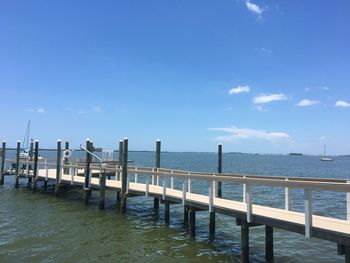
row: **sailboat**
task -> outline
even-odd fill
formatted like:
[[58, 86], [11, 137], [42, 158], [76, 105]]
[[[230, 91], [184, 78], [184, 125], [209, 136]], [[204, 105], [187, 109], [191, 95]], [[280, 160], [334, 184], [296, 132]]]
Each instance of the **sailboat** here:
[[20, 150], [20, 158], [23, 159], [28, 159], [30, 154], [29, 142], [30, 130], [30, 121], [29, 119], [27, 126], [25, 134], [23, 140], [22, 144], [22, 148]]
[[327, 156], [326, 153], [326, 145], [324, 145], [324, 155], [319, 159], [322, 161], [333, 161], [334, 160], [331, 156]]

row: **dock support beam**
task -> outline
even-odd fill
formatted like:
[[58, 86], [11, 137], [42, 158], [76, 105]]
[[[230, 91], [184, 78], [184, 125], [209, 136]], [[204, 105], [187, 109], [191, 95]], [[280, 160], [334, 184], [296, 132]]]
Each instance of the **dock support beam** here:
[[128, 169], [127, 171], [128, 159], [128, 140], [126, 137], [123, 141], [123, 153], [122, 164], [123, 162], [122, 169], [122, 186], [120, 196], [121, 200], [120, 205], [121, 211], [124, 215], [126, 212], [126, 199], [127, 185]]
[[215, 237], [215, 225], [216, 213], [214, 212], [210, 212], [210, 216], [209, 231], [210, 240], [213, 240]]
[[90, 153], [88, 153], [91, 152], [93, 147], [92, 142], [88, 139], [86, 139], [86, 148], [89, 152], [88, 152], [86, 152], [86, 160], [85, 169], [84, 192], [84, 204], [87, 205], [91, 196], [90, 183], [90, 176], [91, 172], [90, 169], [91, 169], [90, 165], [92, 161], [92, 157]]
[[38, 165], [39, 147], [39, 141], [36, 140], [35, 143], [34, 161], [33, 174], [32, 181], [31, 184], [32, 182], [31, 188], [32, 186], [32, 191], [35, 192], [37, 188], [37, 183], [38, 169]]
[[0, 178], [0, 185], [4, 185], [4, 181], [5, 167], [6, 151], [6, 143], [4, 140], [2, 143], [2, 148], [1, 157], [2, 157], [1, 161]]
[[15, 183], [15, 188], [18, 188], [19, 186], [20, 169], [20, 161], [19, 163], [20, 157], [20, 143], [21, 145], [20, 141], [17, 141], [16, 156], [16, 166]]
[[190, 207], [190, 212], [189, 210], [190, 218], [190, 235], [191, 237], [195, 237], [196, 220], [196, 209], [194, 207]]
[[[218, 174], [221, 174], [222, 172], [222, 144], [218, 144], [218, 161], [217, 170]], [[219, 181], [217, 184], [217, 197], [222, 198], [222, 182]]]
[[61, 169], [61, 140], [58, 140], [57, 143], [57, 149], [56, 158], [57, 156], [56, 163], [56, 178], [55, 191], [55, 195], [58, 196], [59, 194], [60, 183]]
[[249, 261], [249, 226], [247, 221], [246, 220], [242, 220], [241, 225], [241, 262], [244, 263], [248, 263]]
[[166, 200], [164, 202], [164, 220], [166, 225], [169, 225], [170, 219], [170, 202]]
[[273, 236], [273, 227], [266, 225], [265, 228], [265, 258], [267, 262], [273, 262], [274, 254], [273, 249], [274, 251]]
[[[161, 149], [161, 141], [158, 139], [156, 142], [156, 157], [155, 166], [156, 168], [160, 168]], [[154, 200], [154, 210], [157, 214], [159, 210], [159, 205], [160, 201], [159, 198], [155, 197]], [[157, 185], [159, 181], [159, 180], [158, 176], [154, 176], [154, 185]]]

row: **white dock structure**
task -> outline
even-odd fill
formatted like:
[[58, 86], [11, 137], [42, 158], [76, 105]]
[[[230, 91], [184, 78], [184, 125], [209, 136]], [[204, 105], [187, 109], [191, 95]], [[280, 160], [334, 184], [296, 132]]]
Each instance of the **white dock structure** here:
[[[313, 237], [335, 242], [338, 247], [338, 253], [345, 256], [345, 262], [350, 263], [350, 180], [345, 180], [288, 177], [260, 176], [220, 173], [207, 173], [160, 168], [160, 141], [157, 141], [156, 162], [156, 167], [145, 167], [129, 166], [128, 161], [128, 140], [124, 139], [120, 145], [120, 158], [118, 164], [111, 165], [102, 161], [92, 163], [93, 151], [92, 142], [86, 141], [86, 163], [70, 162], [69, 157], [61, 148], [61, 141], [57, 143], [58, 155], [56, 162], [38, 160], [38, 142], [35, 143], [34, 156], [29, 160], [5, 160], [6, 146], [3, 142], [1, 172], [1, 182], [3, 185], [6, 163], [16, 163], [16, 188], [20, 178], [30, 178], [33, 191], [37, 189], [37, 181], [43, 181], [45, 187], [50, 181], [55, 183], [55, 193], [59, 194], [60, 186], [67, 184], [81, 186], [83, 190], [85, 203], [88, 203], [92, 190], [100, 190], [100, 199], [99, 208], [104, 209], [105, 191], [110, 190], [116, 191], [121, 212], [125, 214], [127, 206], [127, 198], [133, 196], [154, 197], [154, 208], [158, 209], [160, 203], [164, 204], [164, 220], [169, 223], [171, 204], [182, 204], [184, 208], [184, 221], [190, 223], [190, 235], [195, 236], [195, 219], [196, 211], [208, 211], [210, 215], [209, 234], [214, 239], [215, 231], [215, 212], [235, 217], [241, 228], [241, 262], [249, 262], [249, 228], [256, 226], [265, 226], [266, 240], [266, 261], [273, 262], [273, 227], [302, 234], [309, 238]], [[347, 196], [346, 201], [347, 214], [344, 220], [313, 214], [313, 204], [312, 195], [313, 191], [345, 192]], [[254, 203], [254, 198], [251, 190], [253, 186], [281, 187], [285, 189], [285, 207], [281, 209]], [[241, 185], [243, 189], [242, 201], [231, 200], [227, 198], [221, 188], [226, 183]], [[304, 191], [304, 212], [291, 211], [291, 189], [300, 189]], [[191, 185], [198, 180], [204, 181], [207, 187], [202, 194], [193, 193]], [[220, 144], [218, 170], [221, 172], [222, 149]], [[28, 169], [21, 172], [19, 168], [24, 165]], [[17, 154], [19, 151], [19, 144], [17, 144]], [[66, 143], [66, 150], [70, 146]], [[141, 176], [146, 179], [140, 181]]]

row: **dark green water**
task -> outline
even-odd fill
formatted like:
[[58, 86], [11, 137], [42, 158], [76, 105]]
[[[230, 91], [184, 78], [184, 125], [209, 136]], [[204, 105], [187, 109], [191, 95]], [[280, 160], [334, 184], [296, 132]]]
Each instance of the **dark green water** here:
[[[0, 216], [0, 262], [214, 262], [240, 262], [240, 228], [236, 226], [233, 218], [217, 214], [217, 232], [215, 241], [209, 241], [208, 230], [209, 218], [207, 212], [197, 212], [197, 238], [190, 238], [187, 230], [183, 225], [183, 206], [172, 204], [170, 226], [164, 226], [162, 204], [158, 217], [152, 212], [153, 199], [144, 197], [129, 198], [127, 214], [122, 216], [116, 209], [116, 192], [107, 192], [106, 210], [98, 211], [98, 193], [93, 193], [91, 203], [87, 206], [83, 206], [81, 189], [68, 189], [58, 199], [52, 194], [52, 190], [47, 192], [41, 191], [34, 193], [25, 188], [25, 179], [21, 181], [22, 189], [13, 189], [14, 179], [6, 176], [5, 184], [0, 190], [1, 211]], [[223, 154], [224, 171], [254, 174], [332, 178], [350, 178], [350, 158], [340, 156], [333, 162], [320, 162], [318, 157], [302, 156], [284, 156]], [[337, 256], [335, 243], [314, 239], [307, 239], [303, 236], [276, 229], [274, 234], [275, 242], [275, 262], [344, 262], [343, 256]], [[209, 153], [162, 153], [162, 167], [199, 171], [216, 171], [216, 155]], [[314, 202], [314, 213], [345, 219], [345, 194], [329, 192], [314, 192], [313, 196]], [[254, 187], [254, 203], [262, 203], [277, 207], [284, 207], [284, 191], [279, 188]], [[250, 250], [252, 262], [264, 262], [264, 227], [250, 228]], [[154, 166], [154, 153], [131, 152], [129, 156], [138, 165]], [[237, 200], [241, 200], [242, 191], [241, 186], [226, 184], [223, 189], [223, 196]], [[303, 211], [303, 191], [293, 190], [292, 204], [293, 210]], [[207, 192], [206, 183], [194, 181], [193, 192]], [[42, 152], [41, 155], [54, 158], [54, 152]]]

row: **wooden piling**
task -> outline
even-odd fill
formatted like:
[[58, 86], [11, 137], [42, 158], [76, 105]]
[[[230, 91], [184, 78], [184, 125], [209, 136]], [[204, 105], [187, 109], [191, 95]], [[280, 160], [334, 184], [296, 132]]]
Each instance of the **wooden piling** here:
[[1, 155], [2, 159], [1, 160], [0, 177], [0, 185], [4, 185], [5, 168], [6, 151], [6, 143], [4, 140], [2, 143], [2, 150]]
[[350, 246], [344, 246], [345, 260], [346, 263], [350, 263]]
[[[156, 142], [156, 157], [155, 166], [156, 168], [160, 168], [161, 149], [161, 141], [158, 139]], [[154, 197], [154, 211], [158, 213], [159, 209], [159, 198]], [[154, 185], [157, 185], [158, 180], [159, 182], [158, 176], [155, 176], [154, 179]]]
[[249, 261], [249, 226], [247, 221], [246, 220], [242, 220], [241, 223], [241, 262], [244, 263], [248, 263]]
[[127, 168], [128, 162], [128, 140], [126, 137], [123, 141], [123, 153], [122, 164], [123, 162], [122, 169], [122, 187], [120, 195], [121, 200], [120, 204], [122, 214], [126, 213], [126, 198], [127, 184], [128, 172]]
[[[218, 160], [217, 171], [220, 175], [222, 172], [222, 146], [220, 143], [218, 146]], [[219, 181], [217, 184], [217, 197], [222, 198], [222, 182]]]
[[105, 172], [101, 166], [101, 171], [99, 179], [100, 189], [99, 205], [99, 209], [104, 209], [105, 207], [105, 195], [106, 181], [106, 177]]
[[32, 188], [33, 192], [36, 191], [37, 187], [37, 183], [38, 169], [38, 164], [39, 148], [39, 141], [36, 140], [35, 143], [34, 161], [33, 173], [32, 184]]
[[[34, 144], [32, 140], [31, 140], [30, 144], [29, 159], [30, 162], [33, 162], [34, 150]], [[28, 177], [28, 186], [30, 187], [32, 183], [32, 177]], [[29, 169], [30, 171], [33, 167], [32, 168], [30, 163], [27, 167], [28, 169], [28, 173], [27, 173], [29, 176]]]
[[55, 195], [58, 196], [59, 194], [60, 183], [61, 171], [61, 140], [58, 140], [57, 143], [56, 160], [56, 174], [55, 191]]
[[90, 165], [92, 161], [92, 157], [90, 153], [88, 153], [92, 151], [92, 146], [93, 148], [92, 142], [88, 139], [86, 139], [86, 148], [87, 152], [86, 153], [85, 172], [84, 177], [85, 175], [84, 184], [84, 204], [87, 205], [89, 201], [91, 195], [90, 184]]
[[21, 145], [20, 141], [17, 141], [16, 156], [16, 166], [15, 183], [15, 188], [18, 188], [19, 186], [20, 167], [20, 143]]
[[[69, 157], [66, 155], [66, 151], [69, 151], [69, 143], [67, 140], [65, 143], [65, 148], [64, 157], [63, 161], [64, 165], [68, 165], [69, 161]], [[69, 168], [66, 168], [66, 166], [63, 170], [63, 174], [69, 174]]]
[[188, 215], [189, 214], [189, 210], [187, 205], [182, 206], [184, 207], [184, 224], [185, 226], [188, 225], [189, 220]]
[[216, 214], [217, 213], [213, 212], [208, 213], [210, 214], [209, 230], [209, 234], [210, 240], [213, 240], [215, 237], [215, 226]]
[[169, 225], [170, 219], [170, 202], [166, 200], [164, 202], [164, 218], [165, 224]]
[[274, 254], [273, 249], [274, 251], [273, 236], [273, 227], [266, 225], [265, 228], [265, 258], [267, 262], [273, 262]]
[[190, 208], [190, 212], [189, 210], [190, 218], [190, 235], [191, 237], [195, 237], [196, 231], [195, 232], [196, 224], [196, 212], [195, 208], [191, 207]]

